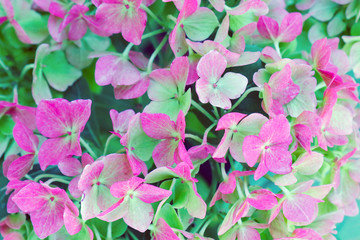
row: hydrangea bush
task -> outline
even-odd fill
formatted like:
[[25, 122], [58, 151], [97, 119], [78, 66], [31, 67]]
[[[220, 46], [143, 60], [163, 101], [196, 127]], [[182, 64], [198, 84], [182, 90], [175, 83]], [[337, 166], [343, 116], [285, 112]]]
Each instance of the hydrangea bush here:
[[252, 240], [269, 239], [282, 240], [289, 239], [336, 240], [336, 226], [347, 216], [356, 216], [359, 212], [357, 200], [360, 194], [360, 118], [358, 86], [356, 82], [360, 77], [360, 2], [356, 0], [227, 0], [90, 0], [0, 0], [0, 155], [2, 160], [0, 233], [5, 240], [66, 239], [149, 239], [162, 240], [191, 239]]

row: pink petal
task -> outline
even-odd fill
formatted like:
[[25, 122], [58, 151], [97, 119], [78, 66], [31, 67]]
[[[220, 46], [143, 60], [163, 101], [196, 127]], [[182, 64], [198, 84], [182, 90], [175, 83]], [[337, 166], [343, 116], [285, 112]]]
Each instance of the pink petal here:
[[127, 214], [129, 205], [129, 200], [124, 201], [124, 198], [121, 199], [106, 210], [99, 214], [98, 216], [96, 217], [104, 221], [111, 222], [113, 222], [119, 219], [124, 217]]
[[132, 110], [131, 109], [123, 111], [118, 113], [116, 110], [112, 109], [110, 111], [110, 117], [112, 121], [113, 127], [114, 132], [118, 133], [121, 136], [125, 134], [127, 132], [129, 123], [131, 117], [135, 115], [135, 112]]
[[98, 85], [103, 86], [111, 84], [115, 87], [119, 85], [130, 85], [134, 84], [140, 80], [141, 76], [139, 71], [136, 67], [126, 60], [125, 60], [117, 56], [110, 55], [99, 58], [96, 63], [95, 74], [95, 80]]
[[197, 67], [197, 72], [200, 78], [210, 81], [212, 79], [219, 79], [225, 70], [226, 68], [227, 63], [225, 59], [219, 52], [215, 51], [210, 51], [210, 52], [203, 56], [200, 60]]
[[189, 62], [188, 57], [177, 57], [179, 58], [175, 58], [171, 64], [170, 69], [170, 70], [172, 74], [175, 78], [175, 82], [180, 88], [184, 88], [187, 80], [189, 69]]
[[76, 177], [70, 181], [69, 185], [68, 186], [69, 191], [71, 195], [75, 198], [80, 198], [82, 195], [82, 191], [80, 191], [78, 187], [78, 183], [80, 178], [80, 176], [78, 176]]
[[155, 148], [152, 155], [153, 157], [154, 162], [157, 168], [158, 167], [167, 166], [171, 166], [174, 162], [175, 161], [174, 156], [175, 151], [177, 147], [177, 144], [171, 139], [166, 139], [158, 144]]
[[5, 159], [5, 160], [2, 165], [3, 170], [3, 174], [6, 178], [7, 176], [9, 167], [12, 163], [13, 162], [17, 159], [19, 158], [19, 156], [15, 154], [10, 154], [12, 155], [8, 155]]
[[256, 181], [265, 175], [269, 170], [267, 168], [264, 160], [261, 160], [255, 172], [254, 176], [254, 180]]
[[134, 191], [145, 182], [145, 180], [138, 177], [132, 177], [132, 178], [126, 181], [122, 181], [114, 183], [111, 187], [110, 190], [113, 196], [120, 198], [125, 197], [128, 193], [130, 191]]
[[104, 163], [104, 167], [100, 175], [101, 183], [108, 186], [110, 189], [110, 186], [114, 183], [118, 181], [124, 181], [130, 179], [133, 175], [128, 159], [126, 154], [110, 154], [108, 155], [101, 158], [101, 159]]
[[150, 78], [146, 77], [142, 77], [139, 81], [132, 85], [119, 85], [114, 88], [114, 93], [115, 99], [132, 99], [137, 98], [143, 95], [148, 89], [150, 82]]
[[293, 198], [288, 198], [284, 201], [283, 206], [283, 212], [285, 217], [289, 220], [293, 222], [303, 223], [304, 224], [308, 224], [314, 221], [318, 213], [318, 210], [317, 201], [313, 198], [307, 195], [303, 194], [297, 194], [292, 197]]
[[185, 34], [184, 30], [178, 25], [180, 24], [176, 24], [173, 30], [170, 34], [169, 39], [169, 43], [172, 50], [176, 57], [177, 56], [181, 56], [185, 54], [188, 51], [187, 46]]
[[79, 160], [76, 159], [71, 157], [68, 157], [59, 162], [58, 166], [61, 173], [65, 175], [66, 176], [74, 176], [79, 175], [82, 171], [82, 166]]
[[82, 227], [82, 225], [81, 221], [73, 211], [67, 207], [65, 207], [64, 215], [63, 216], [66, 229], [70, 235], [74, 235], [80, 231]]
[[260, 139], [265, 142], [267, 142], [271, 144], [274, 144], [285, 143], [288, 139], [290, 135], [290, 126], [288, 121], [284, 115], [279, 115], [274, 118], [270, 120], [263, 125], [259, 134]]
[[263, 146], [264, 144], [259, 137], [250, 135], [251, 136], [247, 136], [244, 138], [243, 147], [243, 154], [246, 161], [249, 166], [252, 167], [255, 165], [258, 160], [263, 149]]
[[331, 54], [331, 49], [327, 44], [327, 40], [325, 39], [320, 39], [313, 43], [311, 50], [311, 55], [312, 57], [316, 68], [323, 69], [324, 69], [329, 62]]
[[7, 173], [7, 177], [9, 180], [20, 179], [24, 177], [31, 169], [33, 165], [35, 156], [32, 154], [28, 154], [18, 158], [11, 163], [8, 169]]
[[157, 139], [163, 139], [172, 138], [177, 136], [177, 132], [175, 128], [175, 123], [171, 121], [169, 116], [165, 114], [160, 113], [158, 114], [154, 114], [142, 113], [140, 119], [141, 117], [141, 122], [144, 132], [150, 137]]
[[84, 37], [85, 33], [86, 34], [88, 26], [85, 20], [83, 19], [77, 19], [70, 24], [68, 35], [69, 40], [77, 41]]
[[266, 16], [260, 16], [260, 17], [257, 23], [257, 28], [260, 34], [264, 37], [268, 39], [274, 40], [277, 39], [277, 38], [279, 34], [279, 26], [277, 22], [271, 18]]
[[12, 197], [12, 199], [21, 210], [26, 213], [35, 211], [45, 206], [46, 206], [49, 201], [48, 197], [50, 196], [50, 195], [43, 186], [38, 183], [33, 182], [29, 184], [24, 187]]
[[278, 39], [281, 42], [290, 42], [294, 40], [297, 36], [301, 34], [303, 25], [302, 15], [299, 13], [288, 13], [283, 19], [280, 26], [279, 33], [280, 33]]
[[235, 127], [245, 116], [247, 116], [246, 114], [238, 113], [228, 113], [226, 114], [220, 118], [217, 124], [216, 131], [223, 130], [227, 128]]
[[268, 169], [268, 170], [277, 174], [286, 174], [291, 172], [292, 168], [291, 169], [292, 162], [292, 158], [290, 152], [289, 152], [285, 149], [281, 147], [276, 146], [272, 146], [263, 153], [263, 158]]
[[50, 201], [44, 205], [40, 208], [30, 214], [31, 221], [33, 225], [34, 229], [34, 231], [38, 237], [42, 239], [58, 231], [64, 225], [63, 216], [64, 210], [64, 206], [61, 204], [57, 204], [57, 202], [54, 206]]
[[[65, 137], [66, 138], [58, 138], [48, 139], [42, 144], [38, 154], [39, 162], [41, 169], [44, 170], [50, 165], [56, 165], [61, 161], [63, 160], [71, 154], [70, 151], [71, 143], [69, 138]], [[80, 145], [77, 146], [79, 147], [81, 151]]]
[[104, 167], [104, 163], [101, 161], [97, 161], [93, 163], [93, 164], [85, 166], [85, 167], [80, 177], [78, 185], [79, 190], [84, 191], [91, 188], [94, 182], [94, 180], [98, 179]]
[[247, 199], [248, 203], [253, 207], [260, 210], [270, 210], [276, 206], [278, 204], [277, 199], [274, 194], [270, 191], [265, 189], [261, 189], [253, 191], [252, 191], [250, 196]]
[[154, 231], [154, 240], [170, 240], [168, 239], [176, 240], [180, 240], [180, 239], [174, 232], [171, 228], [165, 221], [163, 218], [159, 218], [157, 221], [156, 227], [156, 231]]
[[24, 150], [28, 152], [35, 152], [36, 149], [39, 143], [38, 139], [29, 128], [24, 125], [21, 121], [17, 121], [13, 129], [13, 135], [14, 139], [19, 146]]
[[324, 156], [320, 153], [316, 152], [312, 152], [310, 153], [306, 153], [300, 156], [297, 161], [293, 164], [293, 168], [299, 173], [303, 175], [310, 175], [314, 174], [320, 169], [322, 165], [324, 160]]
[[320, 236], [321, 235], [312, 229], [308, 228], [298, 228], [293, 231], [292, 236], [296, 238], [307, 239], [316, 240], [320, 240], [324, 239]]
[[231, 130], [225, 129], [225, 131], [224, 135], [221, 140], [216, 149], [212, 155], [215, 158], [220, 158], [225, 157], [225, 155], [230, 146], [233, 133], [229, 131]]
[[304, 149], [309, 152], [311, 151], [311, 142], [313, 141], [312, 136], [312, 134], [310, 128], [305, 125], [301, 124], [297, 124], [293, 126], [295, 132], [295, 136], [297, 140]]
[[36, 118], [36, 122], [39, 132], [43, 135], [47, 137], [59, 137], [68, 133], [66, 127], [71, 126], [71, 117], [69, 116], [70, 108], [70, 104], [67, 100], [63, 99], [53, 99], [51, 100], [44, 100], [40, 102], [37, 109]]
[[136, 194], [137, 197], [142, 201], [146, 203], [151, 203], [159, 201], [165, 198], [170, 196], [172, 193], [171, 191], [167, 190], [157, 187], [147, 184], [142, 184], [140, 187], [135, 190]]

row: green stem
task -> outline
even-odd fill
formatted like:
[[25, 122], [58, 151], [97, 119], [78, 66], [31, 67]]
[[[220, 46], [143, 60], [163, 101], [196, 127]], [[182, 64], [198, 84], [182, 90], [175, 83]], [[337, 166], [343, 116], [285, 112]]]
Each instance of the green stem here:
[[185, 134], [185, 138], [190, 138], [200, 143], [204, 142], [203, 141], [201, 138], [195, 135], [191, 134]]
[[237, 188], [238, 195], [240, 199], [244, 199], [245, 197], [242, 191], [238, 181], [236, 181], [236, 190]]
[[214, 106], [213, 105], [214, 113], [215, 116], [218, 120], [220, 118], [217, 108]]
[[68, 180], [72, 178], [65, 176], [64, 176], [53, 174], [48, 174], [44, 173], [46, 174], [41, 174], [35, 177], [33, 181], [38, 182], [40, 179], [45, 178], [55, 178], [60, 179], [60, 178], [64, 179], [68, 179]]
[[280, 52], [279, 42], [277, 41], [274, 42], [275, 49], [279, 55], [280, 57], [281, 58], [282, 58], [281, 51]]
[[162, 22], [148, 7], [143, 4], [141, 4], [140, 8], [141, 8], [150, 16], [160, 25], [164, 27], [166, 27], [166, 23], [165, 25], [163, 20]]
[[[153, 225], [155, 226], [157, 222], [158, 218], [158, 214], [159, 214], [161, 208], [169, 198], [171, 195], [170, 196], [164, 199], [160, 202], [158, 206], [155, 214], [153, 220]], [[176, 182], [176, 180], [174, 177], [170, 186], [169, 191], [172, 191], [172, 189], [174, 186]]]
[[108, 148], [108, 146], [110, 142], [115, 136], [116, 135], [112, 134], [107, 138], [104, 149], [103, 156], [105, 156]]
[[166, 30], [162, 29], [159, 29], [155, 30], [151, 32], [144, 34], [141, 39], [142, 39], [142, 40], [156, 35], [162, 33], [166, 32]]
[[2, 67], [9, 77], [13, 78], [13, 75], [9, 68], [8, 68], [2, 60], [0, 57], [0, 66]]
[[221, 163], [221, 171], [224, 182], [228, 177], [228, 176], [225, 169], [225, 164], [223, 163]]
[[191, 104], [194, 107], [206, 116], [210, 121], [215, 122], [216, 122], [216, 119], [207, 112], [206, 110], [193, 100], [192, 99]]
[[81, 145], [85, 148], [94, 159], [97, 159], [97, 157], [93, 150], [91, 148], [88, 144], [84, 139], [80, 137], [80, 141]]
[[244, 176], [244, 182], [243, 182], [245, 194], [247, 196], [251, 195], [250, 194], [248, 188], [248, 176]]
[[34, 68], [34, 64], [29, 64], [25, 65], [25, 66], [22, 70], [20, 76], [21, 79], [23, 79], [25, 75], [29, 70]]
[[203, 138], [202, 143], [206, 143], [207, 142], [207, 138], [208, 134], [211, 130], [213, 127], [217, 125], [217, 122], [215, 122], [212, 124], [205, 130]]
[[123, 58], [128, 59], [128, 55], [131, 49], [134, 45], [133, 43], [129, 43], [125, 49], [122, 54]]
[[71, 182], [69, 181], [64, 179], [58, 178], [52, 178], [48, 180], [44, 183], [48, 185], [49, 185], [53, 182], [58, 182], [68, 184]]
[[169, 35], [167, 34], [160, 43], [154, 51], [153, 53], [150, 57], [147, 67], [147, 71], [149, 74], [152, 70], [152, 65], [156, 57], [166, 43]]
[[213, 220], [215, 215], [214, 215], [206, 221], [199, 232], [200, 235], [203, 236], [207, 228]]
[[232, 112], [250, 93], [256, 91], [260, 91], [260, 88], [256, 87], [252, 87], [252, 88], [247, 89], [245, 92], [237, 101], [227, 112], [228, 114], [228, 112]]
[[96, 225], [92, 224], [94, 234], [97, 240], [101, 240], [101, 237], [99, 232], [95, 226]]
[[229, 160], [231, 168], [234, 172], [235, 168], [236, 170], [235, 166], [233, 156], [232, 158], [231, 154], [229, 154]]
[[109, 222], [108, 225], [107, 231], [107, 235], [106, 240], [112, 240], [113, 239], [112, 236], [112, 222]]
[[325, 87], [326, 87], [326, 86], [325, 82], [323, 82], [319, 83], [316, 87], [315, 92]]
[[128, 232], [127, 230], [128, 236], [129, 234], [132, 240], [137, 240], [138, 239], [136, 235], [130, 230]]

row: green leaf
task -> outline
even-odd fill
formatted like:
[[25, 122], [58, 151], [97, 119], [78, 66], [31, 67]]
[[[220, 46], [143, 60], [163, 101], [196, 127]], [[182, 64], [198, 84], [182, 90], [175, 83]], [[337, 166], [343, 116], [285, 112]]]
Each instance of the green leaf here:
[[9, 115], [5, 115], [0, 118], [0, 124], [1, 128], [0, 129], [0, 133], [4, 134], [5, 135], [12, 135], [13, 128], [15, 124], [11, 116]]
[[360, 22], [356, 22], [358, 23], [353, 24], [351, 28], [351, 35], [354, 36], [360, 36]]
[[328, 37], [327, 36], [326, 33], [326, 24], [318, 22], [319, 23], [315, 23], [310, 29], [308, 33], [308, 37], [310, 42], [313, 43], [317, 40]]
[[338, 8], [338, 5], [335, 3], [331, 1], [327, 0], [317, 0], [315, 4], [310, 10], [311, 14], [312, 12], [312, 17], [316, 18], [318, 20], [323, 22], [328, 21], [333, 17]]
[[231, 15], [230, 16], [230, 29], [234, 32], [238, 30], [248, 24], [254, 22], [256, 22], [258, 19], [254, 14], [252, 11], [247, 11], [247, 12], [241, 15], [235, 15], [237, 16]]
[[327, 28], [327, 32], [329, 36], [329, 37], [333, 37], [338, 35], [343, 32], [346, 28], [347, 25], [346, 24], [343, 20], [344, 19], [344, 15], [343, 12], [340, 12], [328, 23]]
[[213, 32], [214, 30], [219, 24], [218, 20], [214, 13], [210, 10], [205, 8], [201, 8], [203, 9], [200, 9], [190, 16], [182, 21], [180, 22], [182, 23], [184, 27], [183, 28], [186, 34], [191, 40], [196, 41], [200, 41], [204, 40], [210, 36]]
[[159, 213], [159, 218], [163, 218], [169, 225], [170, 227], [178, 229], [183, 230], [183, 226], [174, 208], [168, 203], [166, 203], [161, 209]]
[[76, 81], [82, 75], [81, 71], [80, 71], [71, 65], [67, 63], [64, 52], [60, 51], [55, 51], [46, 56], [43, 61], [43, 71], [47, 79], [50, 86], [59, 91], [64, 91]]
[[177, 208], [181, 208], [185, 206], [187, 204], [189, 196], [189, 194], [192, 190], [193, 189], [189, 189], [188, 185], [186, 183], [182, 183], [181, 180], [177, 180], [175, 185], [173, 193], [174, 195], [173, 203], [173, 207]]

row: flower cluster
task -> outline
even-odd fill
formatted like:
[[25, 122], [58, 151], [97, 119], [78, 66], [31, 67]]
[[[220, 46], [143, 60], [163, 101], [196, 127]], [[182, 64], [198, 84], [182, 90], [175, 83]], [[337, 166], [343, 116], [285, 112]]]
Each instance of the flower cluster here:
[[307, 0], [295, 1], [275, 0], [242, 0], [238, 1], [208, 0], [0, 0], [0, 113], [0, 154], [3, 175], [0, 179], [2, 185], [0, 233], [6, 240], [37, 239], [142, 239], [167, 240], [187, 239], [254, 240], [267, 239], [282, 240], [289, 239], [334, 240], [337, 233], [336, 226], [347, 216], [356, 216], [359, 212], [357, 200], [360, 196], [360, 118], [358, 84], [360, 76], [360, 5], [358, 0]]

